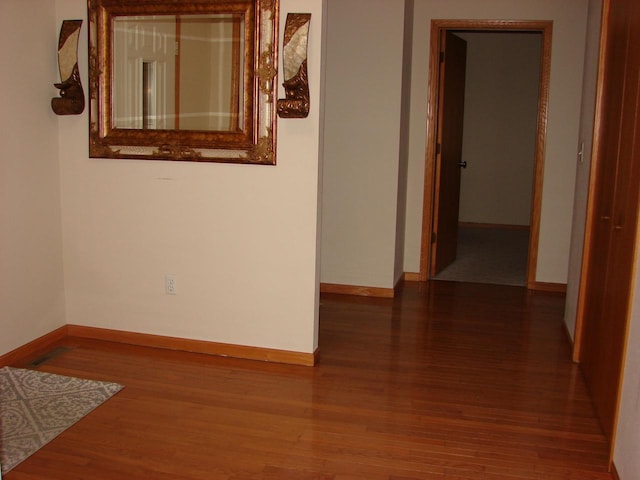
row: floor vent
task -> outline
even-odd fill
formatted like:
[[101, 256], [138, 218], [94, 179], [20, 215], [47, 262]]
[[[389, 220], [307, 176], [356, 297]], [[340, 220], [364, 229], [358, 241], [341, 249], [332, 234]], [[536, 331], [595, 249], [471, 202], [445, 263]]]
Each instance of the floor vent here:
[[53, 358], [65, 353], [72, 349], [68, 347], [58, 347], [46, 353], [35, 359], [31, 362], [29, 364], [30, 367], [36, 367], [41, 365], [45, 363]]

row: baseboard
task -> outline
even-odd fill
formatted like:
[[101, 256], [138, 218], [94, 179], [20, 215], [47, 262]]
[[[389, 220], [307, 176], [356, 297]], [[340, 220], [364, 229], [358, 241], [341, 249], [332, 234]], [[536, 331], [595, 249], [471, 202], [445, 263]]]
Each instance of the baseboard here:
[[614, 463], [612, 461], [611, 466], [611, 472], [613, 479], [614, 480], [621, 480], [618, 472], [616, 468]]
[[221, 343], [132, 332], [75, 325], [67, 325], [67, 336], [115, 342], [133, 345], [213, 355], [278, 363], [308, 366], [315, 366], [318, 354], [318, 349], [313, 353], [306, 353]]
[[566, 294], [567, 290], [567, 285], [565, 284], [557, 283], [539, 282], [534, 282], [532, 285], [528, 285], [528, 289], [535, 291], [549, 292], [560, 293]]
[[563, 329], [565, 333], [566, 338], [568, 343], [571, 347], [572, 351], [574, 346], [574, 341], [572, 337], [571, 333], [568, 328], [566, 323], [563, 322]]
[[459, 227], [474, 228], [491, 228], [495, 229], [518, 230], [524, 230], [529, 231], [531, 226], [527, 225], [500, 224], [484, 223], [468, 222], [459, 222], [458, 225]]
[[158, 348], [246, 359], [306, 366], [314, 366], [319, 358], [319, 348], [313, 353], [307, 353], [263, 348], [170, 337], [90, 327], [74, 325], [65, 325], [5, 354], [0, 356], [0, 367], [14, 364], [37, 356], [50, 350], [52, 346], [63, 341], [67, 337], [77, 337]]
[[395, 288], [368, 287], [325, 283], [320, 283], [320, 293], [328, 293], [349, 295], [364, 296], [387, 298], [393, 298], [395, 294]]
[[28, 343], [0, 356], [0, 367], [14, 364], [15, 362], [39, 355], [50, 349], [52, 345], [64, 339], [67, 335], [67, 326], [65, 325]]
[[[566, 294], [567, 290], [567, 285], [559, 283], [539, 282], [534, 282], [526, 287], [530, 290], [537, 291], [560, 293]], [[409, 281], [421, 281], [419, 273], [415, 273], [405, 272], [402, 280]]]
[[421, 273], [409, 272], [404, 272], [403, 276], [403, 280], [406, 281], [412, 281], [417, 282], [421, 281], [420, 274]]

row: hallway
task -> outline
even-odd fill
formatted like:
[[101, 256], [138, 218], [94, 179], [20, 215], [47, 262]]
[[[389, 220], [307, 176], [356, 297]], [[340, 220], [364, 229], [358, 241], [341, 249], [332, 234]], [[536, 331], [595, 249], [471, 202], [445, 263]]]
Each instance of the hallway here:
[[[570, 362], [570, 349], [562, 322], [564, 299], [560, 294], [532, 293], [518, 287], [435, 281], [428, 284], [408, 283], [394, 302], [324, 297], [322, 311], [322, 368], [335, 368], [348, 364], [354, 373], [339, 380], [367, 397], [358, 402], [372, 410], [379, 410], [375, 427], [368, 427], [381, 442], [385, 434], [401, 443], [408, 442], [422, 473], [403, 474], [408, 478], [513, 479], [610, 478], [605, 472], [607, 449], [578, 366]], [[344, 393], [331, 394], [334, 402], [348, 404], [353, 401]], [[366, 379], [361, 378], [362, 372], [369, 372]]]

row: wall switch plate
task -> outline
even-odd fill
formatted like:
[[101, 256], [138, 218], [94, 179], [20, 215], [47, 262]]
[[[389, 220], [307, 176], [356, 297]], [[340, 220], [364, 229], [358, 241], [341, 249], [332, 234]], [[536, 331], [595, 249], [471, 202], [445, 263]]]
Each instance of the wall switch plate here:
[[165, 277], [165, 293], [169, 295], [176, 295], [177, 293], [176, 275], [172, 274], [166, 274]]

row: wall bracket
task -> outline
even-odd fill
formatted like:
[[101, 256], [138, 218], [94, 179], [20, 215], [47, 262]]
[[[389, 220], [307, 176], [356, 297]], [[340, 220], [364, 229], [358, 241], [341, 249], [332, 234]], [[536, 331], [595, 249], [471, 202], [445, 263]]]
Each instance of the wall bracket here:
[[61, 82], [53, 85], [60, 90], [60, 97], [52, 98], [51, 105], [54, 112], [59, 115], [73, 115], [82, 113], [85, 105], [84, 92], [81, 84], [77, 59], [77, 50], [79, 34], [82, 23], [82, 20], [64, 20], [61, 27], [58, 46], [58, 60]]
[[285, 25], [283, 53], [284, 77], [283, 86], [285, 90], [286, 99], [279, 99], [277, 103], [277, 114], [283, 118], [307, 118], [310, 108], [310, 98], [307, 65], [307, 52], [308, 36], [311, 14], [289, 13]]

